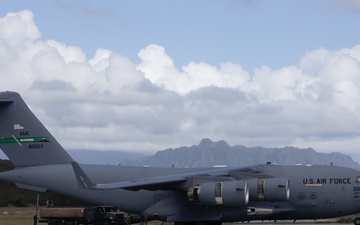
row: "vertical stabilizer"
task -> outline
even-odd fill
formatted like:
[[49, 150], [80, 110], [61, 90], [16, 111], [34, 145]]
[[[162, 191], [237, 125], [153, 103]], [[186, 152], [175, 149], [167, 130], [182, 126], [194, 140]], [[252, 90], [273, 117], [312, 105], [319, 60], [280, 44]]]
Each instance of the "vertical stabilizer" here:
[[30, 166], [37, 165], [58, 164], [71, 163], [72, 159], [68, 154], [43, 125], [30, 110], [18, 93], [12, 92], [0, 92], [0, 148], [7, 156], [11, 160], [15, 166]]

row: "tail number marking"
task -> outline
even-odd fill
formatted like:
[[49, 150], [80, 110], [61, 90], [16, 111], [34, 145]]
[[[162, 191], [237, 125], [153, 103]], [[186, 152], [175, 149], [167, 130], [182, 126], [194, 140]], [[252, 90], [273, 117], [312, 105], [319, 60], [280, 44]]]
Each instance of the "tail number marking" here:
[[29, 146], [29, 149], [42, 149], [43, 148], [43, 144], [29, 144], [28, 148]]

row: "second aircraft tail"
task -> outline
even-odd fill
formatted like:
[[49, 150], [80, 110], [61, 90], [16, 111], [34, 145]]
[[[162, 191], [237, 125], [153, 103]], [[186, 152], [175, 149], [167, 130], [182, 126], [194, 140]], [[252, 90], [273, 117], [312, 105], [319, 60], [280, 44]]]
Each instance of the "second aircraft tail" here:
[[71, 163], [73, 160], [57, 141], [31, 111], [18, 93], [12, 92], [0, 92], [0, 148], [7, 156], [15, 166], [28, 166], [54, 164], [60, 164]]

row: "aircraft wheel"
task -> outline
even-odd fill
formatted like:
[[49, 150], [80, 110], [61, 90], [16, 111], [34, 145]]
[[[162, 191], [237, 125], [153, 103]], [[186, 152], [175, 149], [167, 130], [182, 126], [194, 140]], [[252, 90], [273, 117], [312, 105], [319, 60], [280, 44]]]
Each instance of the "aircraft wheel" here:
[[197, 223], [195, 222], [174, 222], [174, 225], [197, 225]]
[[111, 222], [108, 220], [106, 220], [101, 224], [106, 225], [111, 225]]
[[222, 225], [222, 222], [220, 221], [204, 221], [202, 222], [198, 222], [198, 224], [196, 225]]
[[220, 225], [223, 223], [220, 221], [199, 221], [195, 222], [175, 222], [174, 225]]
[[53, 220], [50, 220], [48, 223], [48, 225], [57, 225], [57, 222]]
[[215, 221], [210, 224], [212, 225], [222, 225], [222, 222], [220, 221]]
[[360, 217], [356, 217], [354, 220], [354, 224], [356, 225], [360, 225]]

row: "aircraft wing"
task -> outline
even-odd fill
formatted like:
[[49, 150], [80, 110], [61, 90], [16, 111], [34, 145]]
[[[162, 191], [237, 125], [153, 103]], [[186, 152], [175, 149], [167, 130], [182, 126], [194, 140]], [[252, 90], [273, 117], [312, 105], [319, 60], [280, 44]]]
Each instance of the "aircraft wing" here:
[[120, 189], [139, 190], [142, 189], [152, 190], [156, 189], [159, 190], [164, 188], [163, 184], [168, 184], [182, 182], [187, 180], [186, 178], [178, 176], [162, 176], [158, 177], [154, 177], [141, 179], [127, 181], [111, 183], [107, 184], [96, 184], [94, 188], [103, 190]]
[[201, 178], [207, 177], [209, 179], [213, 178], [218, 179], [225, 180], [234, 179], [226, 177], [230, 174], [227, 171], [209, 170], [192, 172], [170, 175], [159, 176], [133, 180], [117, 182], [105, 184], [94, 184], [82, 169], [77, 162], [72, 162], [72, 165], [80, 188], [85, 188], [97, 190], [106, 190], [119, 189], [138, 190], [142, 189], [149, 190], [163, 190], [170, 189], [178, 184], [186, 181], [190, 178], [196, 177]]

